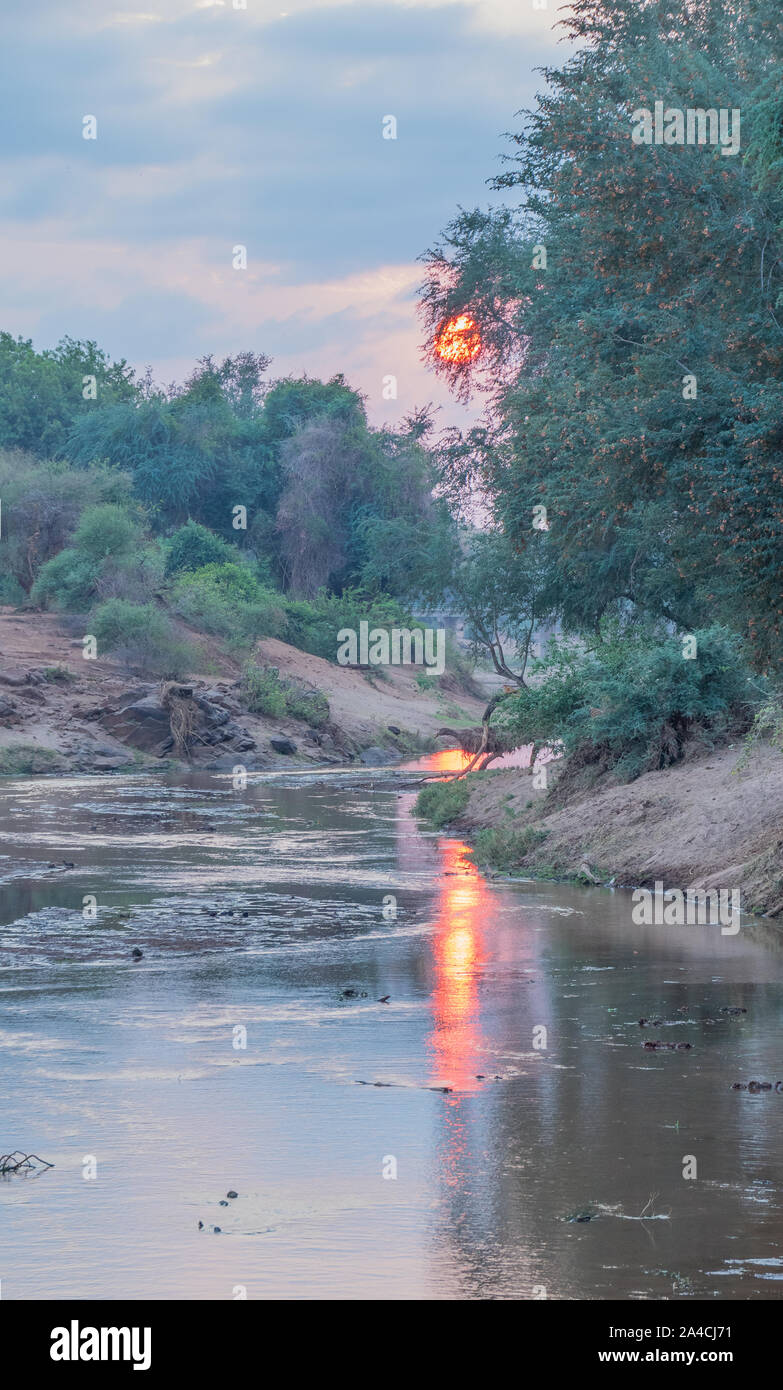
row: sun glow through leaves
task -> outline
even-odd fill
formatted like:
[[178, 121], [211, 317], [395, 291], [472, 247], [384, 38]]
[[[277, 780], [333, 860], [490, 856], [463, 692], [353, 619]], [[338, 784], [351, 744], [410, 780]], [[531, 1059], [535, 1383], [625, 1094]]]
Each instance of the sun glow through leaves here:
[[473, 361], [481, 350], [482, 344], [478, 325], [471, 315], [463, 313], [448, 320], [439, 331], [435, 339], [435, 352], [442, 361], [454, 365], [462, 365]]

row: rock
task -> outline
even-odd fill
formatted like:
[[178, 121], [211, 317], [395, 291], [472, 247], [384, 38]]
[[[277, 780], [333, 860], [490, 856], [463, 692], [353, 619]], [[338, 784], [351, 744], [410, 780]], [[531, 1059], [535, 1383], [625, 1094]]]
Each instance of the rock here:
[[397, 726], [389, 725], [387, 727], [389, 732], [395, 736], [399, 736], [402, 731]]
[[[104, 708], [100, 714], [101, 726], [110, 734], [121, 742], [146, 753], [159, 757], [167, 756], [174, 748], [168, 709], [162, 702], [160, 691], [156, 689], [140, 696], [137, 690], [127, 692], [114, 707]], [[219, 744], [233, 748], [236, 753], [254, 749], [256, 744], [246, 729], [235, 723], [227, 710], [203, 694], [197, 692], [192, 695], [197, 712], [197, 720], [190, 752], [196, 756], [207, 747]], [[177, 695], [187, 699], [193, 690], [192, 686], [176, 685]], [[235, 756], [227, 766], [232, 767], [237, 760]]]
[[232, 1189], [228, 1191], [226, 1195], [230, 1199], [235, 1199], [238, 1197], [238, 1193]]
[[36, 705], [44, 707], [48, 704], [47, 700], [43, 694], [36, 685], [25, 685], [23, 692], [26, 701], [31, 702]]
[[14, 701], [0, 695], [0, 718], [5, 718], [13, 714], [17, 707]]
[[398, 754], [392, 751], [379, 747], [371, 747], [360, 752], [360, 760], [366, 766], [387, 766], [398, 761]]
[[173, 747], [168, 713], [156, 695], [148, 695], [143, 698], [132, 702], [114, 712], [106, 711], [101, 718], [101, 725], [117, 739], [142, 751], [161, 757]]
[[143, 953], [141, 949], [137, 947], [134, 947], [131, 953], [133, 959], [136, 960], [143, 958]]
[[293, 741], [284, 737], [272, 737], [269, 741], [271, 746], [277, 753], [285, 755], [291, 755], [296, 753], [297, 747]]
[[207, 727], [213, 728], [229, 723], [230, 717], [228, 711], [222, 708], [202, 695], [197, 695], [195, 699], [196, 704], [203, 713]]

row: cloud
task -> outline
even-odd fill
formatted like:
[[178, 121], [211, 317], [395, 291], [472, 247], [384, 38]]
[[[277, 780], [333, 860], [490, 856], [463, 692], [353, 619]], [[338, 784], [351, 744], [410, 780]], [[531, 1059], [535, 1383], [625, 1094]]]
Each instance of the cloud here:
[[[33, 9], [10, 12], [7, 38], [13, 56], [2, 96], [8, 132], [0, 174], [7, 246], [0, 274], [5, 311], [1, 327], [33, 336], [41, 346], [66, 332], [103, 341], [110, 352], [155, 367], [250, 346], [267, 351], [292, 370], [345, 374], [370, 385], [392, 372], [421, 400], [443, 392], [419, 363], [414, 291], [421, 274], [417, 259], [461, 206], [490, 200], [486, 181], [498, 170], [502, 131], [513, 127], [515, 110], [532, 103], [538, 80], [530, 69], [553, 59], [551, 11], [535, 11], [523, 0], [356, 0], [248, 0], [247, 10], [190, 0], [156, 0], [147, 8], [97, 10], [93, 0], [75, 0], [67, 7], [45, 0]], [[238, 242], [248, 246], [248, 272], [231, 270], [231, 250]], [[82, 140], [82, 117], [89, 112], [98, 118], [98, 140]], [[397, 140], [384, 140], [382, 121], [390, 113], [397, 119]]]

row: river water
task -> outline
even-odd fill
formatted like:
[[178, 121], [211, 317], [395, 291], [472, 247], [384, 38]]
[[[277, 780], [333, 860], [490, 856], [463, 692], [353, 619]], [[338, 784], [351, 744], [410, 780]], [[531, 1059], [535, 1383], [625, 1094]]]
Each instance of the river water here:
[[[734, 1081], [782, 1079], [783, 954], [775, 927], [752, 922], [731, 938], [715, 927], [634, 927], [629, 891], [485, 879], [472, 866], [460, 840], [419, 830], [398, 771], [252, 774], [244, 791], [220, 775], [45, 779], [0, 783], [0, 1150], [35, 1152], [54, 1167], [0, 1179], [0, 1275], [3, 1298], [331, 1298], [770, 1299], [783, 1292], [783, 1093], [731, 1090]], [[689, 1050], [645, 1051], [647, 1037], [691, 1043]]]

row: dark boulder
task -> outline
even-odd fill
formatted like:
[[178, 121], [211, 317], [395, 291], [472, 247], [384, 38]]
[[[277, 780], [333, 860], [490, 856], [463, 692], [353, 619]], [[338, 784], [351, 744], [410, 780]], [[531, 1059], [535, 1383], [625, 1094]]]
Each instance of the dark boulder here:
[[283, 737], [272, 737], [270, 740], [270, 746], [278, 753], [284, 755], [292, 755], [296, 753], [297, 749], [296, 745], [291, 739]]
[[378, 767], [387, 766], [397, 762], [400, 758], [395, 752], [376, 746], [364, 750], [360, 754], [360, 760], [365, 766]]

